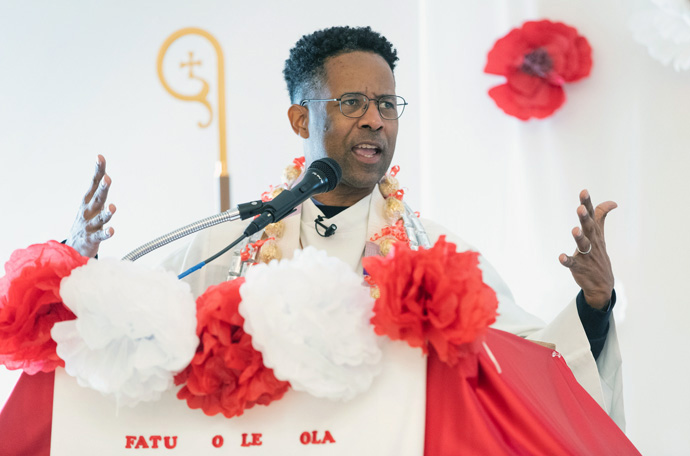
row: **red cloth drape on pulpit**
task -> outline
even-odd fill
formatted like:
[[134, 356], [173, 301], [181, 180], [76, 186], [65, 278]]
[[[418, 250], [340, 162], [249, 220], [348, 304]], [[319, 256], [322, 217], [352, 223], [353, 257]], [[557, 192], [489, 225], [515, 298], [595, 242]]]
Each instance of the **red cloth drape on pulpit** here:
[[441, 362], [434, 353], [430, 353], [427, 371], [427, 402], [425, 456], [458, 455], [640, 455], [637, 450], [618, 427], [578, 383], [562, 358], [557, 352], [505, 332], [491, 329], [487, 333], [486, 344], [497, 362], [492, 361], [488, 352], [482, 348], [477, 354], [464, 357], [457, 366], [451, 367]]
[[[489, 330], [485, 341], [501, 370], [500, 374], [484, 348], [476, 355], [465, 357], [455, 368], [443, 364], [433, 352], [428, 356], [425, 456], [486, 455], [639, 455], [637, 451], [623, 433], [592, 398], [578, 384], [562, 358], [553, 356], [554, 351], [501, 331]], [[0, 455], [23, 455], [40, 456], [49, 455], [51, 429], [54, 374], [22, 375], [0, 416]]]
[[50, 452], [54, 382], [54, 372], [49, 373], [38, 373], [34, 375], [22, 374], [5, 406], [0, 414], [0, 455], [15, 456], [48, 456]]

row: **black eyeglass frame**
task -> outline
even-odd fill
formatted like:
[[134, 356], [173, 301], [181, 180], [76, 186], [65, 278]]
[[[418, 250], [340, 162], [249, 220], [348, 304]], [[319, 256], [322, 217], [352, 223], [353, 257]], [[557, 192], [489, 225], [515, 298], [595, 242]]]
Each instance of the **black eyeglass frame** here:
[[[387, 120], [396, 120], [400, 118], [404, 112], [405, 108], [409, 103], [401, 96], [397, 95], [384, 95], [376, 99], [373, 99], [364, 94], [355, 92], [343, 93], [339, 98], [323, 99], [304, 99], [300, 101], [300, 106], [305, 106], [307, 103], [317, 101], [321, 102], [338, 101], [340, 111], [345, 117], [352, 118], [359, 118], [364, 116], [368, 110], [369, 105], [372, 101], [376, 102], [377, 108], [382, 119]], [[342, 98], [348, 95], [356, 95], [364, 97], [367, 101], [361, 115], [355, 116], [345, 114], [342, 109]], [[398, 116], [392, 119], [384, 116], [381, 111], [380, 104], [381, 100], [387, 97], [392, 97], [402, 100], [402, 103], [396, 103], [396, 106], [403, 106], [398, 115]]]

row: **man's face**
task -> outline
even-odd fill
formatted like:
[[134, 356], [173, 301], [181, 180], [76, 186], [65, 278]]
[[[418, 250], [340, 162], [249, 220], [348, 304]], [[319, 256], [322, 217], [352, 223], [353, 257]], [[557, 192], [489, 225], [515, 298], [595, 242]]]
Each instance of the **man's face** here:
[[[327, 156], [337, 161], [343, 169], [343, 176], [336, 192], [347, 194], [368, 194], [374, 187], [389, 168], [394, 152], [398, 129], [398, 120], [386, 120], [381, 117], [375, 102], [370, 102], [369, 108], [361, 118], [349, 118], [340, 113], [339, 102], [317, 102], [308, 104], [309, 112], [309, 137], [306, 142], [305, 153], [307, 163]], [[330, 58], [325, 62], [324, 67], [326, 76], [320, 89], [313, 98], [339, 98], [346, 93], [361, 93], [372, 99], [378, 99], [381, 95], [395, 95], [395, 81], [391, 69], [382, 57], [373, 53], [356, 51]]]

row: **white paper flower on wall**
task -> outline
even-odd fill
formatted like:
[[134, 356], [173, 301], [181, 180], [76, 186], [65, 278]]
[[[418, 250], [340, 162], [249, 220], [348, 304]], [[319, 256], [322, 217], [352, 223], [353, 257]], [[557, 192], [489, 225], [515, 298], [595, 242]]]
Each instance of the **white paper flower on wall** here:
[[651, 56], [665, 65], [672, 65], [676, 71], [690, 70], [690, 0], [650, 0], [654, 4], [654, 8], [643, 10], [633, 15], [630, 21], [630, 27], [633, 32], [635, 40], [646, 46]]

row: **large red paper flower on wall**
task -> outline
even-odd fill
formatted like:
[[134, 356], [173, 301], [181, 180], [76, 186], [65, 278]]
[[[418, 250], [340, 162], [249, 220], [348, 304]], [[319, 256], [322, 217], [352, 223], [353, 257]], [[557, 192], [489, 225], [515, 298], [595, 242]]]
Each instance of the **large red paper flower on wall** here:
[[489, 89], [489, 94], [503, 111], [522, 120], [527, 120], [532, 117], [544, 118], [549, 116], [565, 102], [565, 94], [563, 88], [564, 83], [577, 81], [589, 75], [592, 65], [591, 48], [586, 38], [578, 34], [576, 29], [562, 23], [544, 20], [525, 22], [522, 27], [511, 30], [506, 36], [498, 40], [488, 54], [487, 62], [484, 72], [492, 74], [501, 75], [507, 78], [506, 83]]

